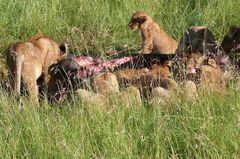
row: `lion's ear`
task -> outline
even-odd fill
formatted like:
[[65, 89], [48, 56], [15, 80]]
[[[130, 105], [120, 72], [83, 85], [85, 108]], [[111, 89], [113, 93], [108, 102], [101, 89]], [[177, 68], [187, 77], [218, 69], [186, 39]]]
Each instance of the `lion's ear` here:
[[66, 55], [68, 54], [68, 46], [65, 42], [63, 45], [62, 43], [59, 47], [60, 51], [61, 54], [65, 56]]
[[139, 22], [138, 20], [139, 24], [143, 24], [147, 19], [147, 17], [146, 16], [143, 16], [139, 17]]
[[208, 65], [209, 65], [215, 68], [217, 67], [217, 64], [215, 60], [213, 59], [209, 59], [208, 61]]

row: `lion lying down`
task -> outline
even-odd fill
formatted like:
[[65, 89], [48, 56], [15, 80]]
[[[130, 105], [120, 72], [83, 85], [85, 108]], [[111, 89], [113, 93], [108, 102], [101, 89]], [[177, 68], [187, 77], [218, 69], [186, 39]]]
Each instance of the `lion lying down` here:
[[[141, 103], [142, 99], [145, 98], [155, 101], [163, 101], [166, 103], [171, 100], [171, 96], [180, 91], [187, 99], [196, 99], [198, 91], [202, 90], [213, 91], [221, 93], [225, 93], [227, 80], [222, 67], [217, 59], [212, 57], [201, 54], [196, 54], [192, 53], [185, 58], [187, 77], [181, 90], [178, 82], [173, 80], [171, 65], [168, 61], [156, 61], [151, 59], [152, 64], [140, 63], [136, 64], [135, 58], [131, 57], [125, 58], [127, 57], [112, 60], [105, 62], [101, 61], [98, 59], [79, 57], [76, 59], [67, 59], [63, 60], [54, 67], [50, 69], [51, 78], [50, 80], [53, 84], [49, 89], [50, 94], [53, 99], [58, 101], [70, 96], [70, 94], [76, 91], [83, 101], [90, 103], [93, 103], [99, 100], [97, 103], [106, 103], [104, 105], [109, 102], [107, 97], [113, 95], [118, 99], [124, 99], [129, 104], [132, 97], [136, 103]], [[109, 68], [105, 63], [112, 63], [108, 66], [117, 66]], [[129, 67], [129, 64], [135, 64], [135, 67]], [[79, 59], [85, 59], [82, 61]], [[131, 95], [133, 92], [134, 96]]]
[[[87, 68], [91, 66], [82, 67], [72, 59], [67, 59], [62, 61], [55, 67], [50, 70], [51, 74], [50, 85], [49, 89], [51, 100], [63, 100], [67, 97], [71, 97], [71, 93], [76, 92], [83, 102], [92, 104], [96, 103], [102, 105], [103, 109], [108, 109], [107, 107], [111, 102], [109, 97], [113, 97], [113, 98], [124, 102], [127, 107], [134, 105], [139, 105], [142, 103], [142, 99], [146, 99], [153, 101], [168, 101], [170, 96], [171, 92], [178, 90], [178, 84], [171, 77], [171, 71], [170, 66], [168, 61], [145, 65], [144, 63], [138, 63], [136, 66], [136, 61], [134, 62], [135, 66], [131, 67], [127, 63], [127, 66], [125, 62], [132, 62], [132, 58], [130, 58], [124, 62], [125, 66], [119, 65], [115, 71], [113, 67], [112, 70], [106, 69], [106, 68], [99, 72], [92, 72], [91, 76], [86, 76], [82, 79], [83, 75], [90, 75], [87, 73], [82, 73], [96, 67], [96, 62], [98, 66], [98, 62], [100, 61], [87, 58], [88, 60], [82, 57], [78, 58], [85, 59], [85, 61], [82, 61], [81, 66], [91, 63], [91, 60], [94, 64], [92, 68]], [[120, 61], [127, 58], [120, 58]], [[150, 59], [149, 61], [155, 61]]]
[[185, 31], [179, 43], [178, 48], [176, 52], [177, 56], [175, 60], [176, 63], [174, 72], [175, 74], [175, 79], [179, 81], [185, 80], [186, 78], [191, 80], [195, 82], [200, 90], [206, 90], [212, 92], [212, 91], [222, 93], [226, 92], [226, 86], [228, 81], [232, 76], [233, 68], [228, 56], [224, 54], [225, 53], [221, 51], [221, 47], [217, 43], [213, 34], [209, 29], [203, 26], [192, 26]]
[[227, 90], [227, 84], [230, 78], [231, 74], [231, 73], [228, 69], [228, 65], [229, 61], [228, 57], [224, 55], [215, 55], [196, 53], [191, 53], [186, 57], [181, 59], [185, 65], [185, 72], [179, 72], [181, 73], [185, 73], [185, 77], [189, 80], [195, 81], [194, 82], [198, 88], [199, 91], [210, 92], [216, 92], [221, 94], [225, 94]]
[[[113, 93], [119, 92], [119, 86], [120, 84], [120, 89], [124, 89], [129, 86], [132, 85], [141, 90], [146, 90], [153, 87], [162, 86], [165, 88], [176, 87], [177, 83], [169, 78], [171, 76], [170, 69], [167, 62], [156, 63], [156, 60], [160, 60], [154, 56], [156, 55], [140, 55], [141, 56], [126, 57], [115, 59], [108, 61], [104, 62], [98, 59], [94, 59], [90, 57], [85, 57], [83, 56], [65, 59], [50, 69], [50, 73], [51, 75], [49, 91], [52, 100], [60, 100], [72, 93], [71, 90], [74, 91], [80, 88], [90, 89], [94, 89], [97, 93], [101, 94], [106, 95], [110, 88]], [[157, 55], [157, 57], [161, 56], [160, 61], [165, 61], [169, 58], [167, 55]], [[155, 64], [148, 63], [148, 61], [155, 61]], [[115, 83], [112, 81], [117, 81]]]

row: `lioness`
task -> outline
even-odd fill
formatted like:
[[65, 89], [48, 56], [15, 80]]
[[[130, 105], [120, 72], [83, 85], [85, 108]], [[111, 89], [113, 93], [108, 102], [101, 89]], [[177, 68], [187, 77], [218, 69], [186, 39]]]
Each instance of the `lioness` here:
[[149, 68], [145, 68], [137, 69], [135, 68], [120, 70], [114, 72], [120, 85], [120, 86], [125, 87], [132, 85], [138, 87], [141, 91], [141, 93], [144, 97], [149, 98], [151, 90], [156, 87], [160, 86], [166, 89], [171, 90], [176, 90], [178, 86], [178, 85], [175, 81], [171, 79], [171, 74], [169, 64], [167, 61], [158, 64], [154, 64]]
[[[35, 103], [39, 106], [38, 94], [39, 96], [37, 81], [41, 76], [44, 80], [44, 84], [48, 85], [49, 75], [48, 70], [51, 65], [56, 63], [67, 55], [67, 49], [64, 45], [60, 45], [56, 42], [50, 39], [44, 35], [39, 33], [31, 38], [28, 42], [20, 42], [14, 43], [9, 46], [7, 50], [6, 57], [6, 64], [9, 71], [9, 77], [11, 88], [14, 92], [17, 97], [20, 97], [21, 83], [25, 84], [31, 99]], [[22, 83], [21, 81], [22, 78]]]
[[[187, 69], [187, 74], [190, 79], [195, 80], [196, 84], [198, 84], [200, 90], [206, 90], [212, 92], [216, 92], [221, 94], [225, 94], [226, 92], [228, 79], [226, 75], [225, 70], [220, 67], [220, 61], [221, 59], [217, 57], [212, 57], [207, 55], [192, 53], [187, 57], [187, 61], [186, 65]], [[220, 57], [223, 58], [227, 58], [225, 57]]]
[[141, 11], [136, 11], [138, 12], [133, 13], [129, 26], [131, 30], [135, 30], [139, 28], [141, 30], [142, 44], [142, 48], [141, 53], [144, 54], [154, 53], [161, 54], [174, 54], [176, 49], [178, 45], [177, 41], [161, 29], [157, 23], [146, 13]]

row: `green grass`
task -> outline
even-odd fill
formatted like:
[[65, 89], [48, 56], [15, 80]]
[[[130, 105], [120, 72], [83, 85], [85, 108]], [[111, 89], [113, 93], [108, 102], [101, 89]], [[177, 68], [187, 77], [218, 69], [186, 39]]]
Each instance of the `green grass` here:
[[[0, 97], [0, 158], [145, 158], [173, 158], [177, 156], [181, 158], [240, 158], [240, 92], [235, 88], [229, 88], [230, 93], [227, 97], [211, 96], [201, 96], [196, 103], [187, 102], [179, 98], [173, 99], [168, 106], [159, 106], [154, 108], [149, 104], [128, 109], [122, 104], [112, 102], [112, 106], [116, 107], [115, 111], [106, 112], [96, 109], [91, 109], [79, 101], [62, 103], [51, 106], [45, 103], [41, 110], [36, 110], [27, 100], [23, 100], [24, 106], [20, 107], [11, 97], [2, 91]], [[4, 57], [4, 51], [11, 42], [26, 40], [37, 32], [42, 32], [53, 39], [62, 41], [66, 39], [70, 40], [70, 48], [76, 54], [87, 54], [105, 57], [119, 49], [129, 49], [138, 50], [141, 42], [139, 32], [131, 32], [127, 25], [134, 10], [143, 10], [147, 12], [172, 36], [179, 40], [185, 29], [192, 25], [205, 25], [211, 29], [220, 43], [230, 25], [240, 26], [239, 10], [240, 4], [237, 0], [170, 0], [72, 0], [27, 0], [23, 1], [17, 0], [0, 0], [0, 52]]]
[[59, 41], [66, 39], [70, 40], [71, 48], [77, 53], [82, 52], [89, 53], [94, 52], [98, 54], [103, 55], [113, 49], [131, 48], [138, 49], [140, 45], [140, 38], [138, 32], [131, 32], [127, 25], [129, 23], [132, 13], [136, 10], [143, 10], [150, 14], [162, 27], [166, 31], [177, 39], [180, 39], [185, 29], [192, 25], [204, 25], [210, 28], [220, 42], [223, 36], [231, 25], [240, 25], [240, 20], [238, 11], [240, 4], [237, 0], [214, 0], [210, 1], [206, 0], [180, 0], [182, 1], [174, 0], [169, 1], [163, 0], [102, 0], [72, 0], [68, 1], [62, 0], [40, 0], [36, 1], [32, 0], [21, 1], [17, 0], [0, 0], [0, 31], [1, 35], [0, 40], [0, 50], [2, 53], [10, 43], [16, 41], [25, 41], [38, 32], [43, 32], [48, 36]]
[[45, 107], [38, 111], [33, 108], [30, 103], [24, 100], [24, 107], [20, 107], [6, 95], [1, 95], [0, 118], [0, 158], [104, 158], [169, 158], [176, 156], [183, 158], [240, 158], [240, 133], [240, 93], [231, 89], [231, 94], [225, 97], [213, 96], [207, 97], [202, 95], [197, 102], [193, 103], [184, 101], [178, 98], [174, 98], [168, 106], [160, 105], [154, 108], [148, 104], [127, 109], [121, 103], [114, 103], [118, 106], [112, 111], [107, 112], [96, 109], [91, 109], [79, 101], [75, 103], [69, 103], [56, 107]]

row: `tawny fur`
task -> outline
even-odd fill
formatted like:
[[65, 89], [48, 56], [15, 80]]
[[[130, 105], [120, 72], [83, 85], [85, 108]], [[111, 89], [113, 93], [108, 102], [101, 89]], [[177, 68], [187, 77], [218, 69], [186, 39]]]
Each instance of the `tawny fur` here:
[[95, 88], [97, 93], [104, 95], [108, 95], [110, 93], [118, 93], [119, 91], [119, 85], [117, 79], [117, 77], [113, 74], [109, 72], [107, 72], [96, 76], [94, 79], [94, 83], [93, 84]]
[[65, 46], [61, 46], [56, 42], [48, 38], [42, 34], [38, 34], [30, 38], [29, 42], [20, 42], [11, 44], [7, 50], [6, 60], [6, 64], [9, 71], [9, 78], [11, 87], [16, 96], [19, 97], [22, 84], [25, 84], [29, 93], [31, 100], [39, 106], [39, 102], [38, 95], [39, 95], [37, 81], [40, 77], [43, 78], [46, 85], [48, 84], [49, 76], [49, 67], [53, 64], [55, 64], [61, 60], [66, 54], [67, 50]]
[[142, 46], [141, 54], [146, 54], [153, 53], [162, 54], [174, 54], [176, 49], [177, 49], [178, 44], [176, 40], [165, 32], [147, 13], [140, 11], [136, 11], [132, 16], [129, 26], [132, 30], [139, 29], [141, 30]]
[[200, 81], [200, 89], [209, 91], [210, 92], [215, 92], [219, 94], [223, 95], [227, 93], [227, 82], [225, 78], [224, 77], [223, 73], [220, 68], [219, 66], [215, 65], [216, 66], [210, 65], [203, 65], [202, 67], [202, 71]]
[[143, 97], [148, 98], [150, 98], [152, 89], [159, 86], [169, 90], [174, 90], [178, 89], [178, 85], [175, 81], [171, 79], [172, 76], [167, 62], [160, 64], [153, 64], [150, 69], [145, 68], [139, 69], [130, 69], [120, 70], [113, 73], [116, 74], [118, 81], [121, 87], [127, 87], [130, 85], [132, 85], [139, 88]]
[[153, 87], [160, 84], [160, 79], [165, 79], [170, 77], [171, 75], [169, 67], [164, 63], [165, 64], [156, 64], [152, 65], [152, 67], [148, 69], [147, 68], [137, 69], [128, 69], [115, 71], [114, 73], [117, 77], [118, 81], [120, 84], [120, 85], [124, 85], [124, 81], [125, 82], [128, 84], [138, 86], [146, 86]]
[[226, 87], [228, 79], [224, 76], [224, 73], [214, 59], [208, 59], [207, 64], [205, 61], [204, 63], [205, 55], [203, 54], [196, 54], [192, 53], [188, 58], [187, 66], [188, 74], [197, 75], [197, 72], [190, 70], [194, 70], [196, 67], [201, 70], [200, 71], [199, 77], [200, 75], [199, 84], [199, 89], [202, 90], [206, 90], [209, 92], [216, 92], [220, 94], [225, 94], [226, 92], [227, 87]]

